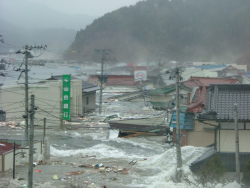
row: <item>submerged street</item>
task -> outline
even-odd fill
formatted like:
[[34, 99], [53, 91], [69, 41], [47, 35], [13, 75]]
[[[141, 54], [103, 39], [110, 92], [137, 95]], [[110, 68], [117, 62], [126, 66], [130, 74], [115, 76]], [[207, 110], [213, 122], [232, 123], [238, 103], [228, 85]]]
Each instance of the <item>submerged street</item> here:
[[[104, 128], [92, 129], [83, 129], [60, 131], [49, 130], [47, 135], [51, 141], [51, 155], [50, 160], [45, 163], [34, 167], [34, 183], [35, 187], [66, 185], [71, 182], [78, 182], [84, 185], [92, 185], [92, 187], [100, 187], [105, 185], [110, 188], [121, 187], [186, 187], [185, 182], [178, 184], [173, 183], [172, 179], [175, 173], [176, 155], [175, 148], [165, 143], [165, 137], [161, 136], [144, 136], [128, 138], [124, 138], [108, 139], [109, 130]], [[192, 162], [206, 151], [206, 148], [198, 148], [190, 146], [182, 147], [183, 168], [187, 176], [192, 174], [188, 167]], [[16, 167], [16, 179], [14, 182], [22, 186], [27, 180], [28, 165]], [[14, 137], [17, 139], [21, 137], [23, 130], [6, 130], [1, 132], [1, 136]], [[35, 130], [35, 139], [41, 138], [43, 134], [41, 130]], [[13, 175], [11, 170], [1, 175], [4, 178]], [[58, 179], [52, 180], [53, 175], [57, 175]], [[72, 172], [79, 172], [73, 175], [68, 175]], [[101, 165], [101, 167], [93, 168], [97, 165]]]

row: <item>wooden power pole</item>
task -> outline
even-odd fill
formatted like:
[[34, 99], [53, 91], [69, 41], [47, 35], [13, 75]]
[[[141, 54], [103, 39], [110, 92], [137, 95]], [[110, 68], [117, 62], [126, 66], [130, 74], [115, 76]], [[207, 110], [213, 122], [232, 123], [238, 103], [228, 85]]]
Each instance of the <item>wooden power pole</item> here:
[[101, 72], [100, 81], [101, 85], [100, 89], [99, 104], [99, 114], [101, 114], [102, 110], [102, 99], [103, 85], [103, 69], [105, 57], [104, 53], [103, 51], [101, 62]]
[[28, 140], [28, 117], [29, 119], [28, 114], [28, 52], [29, 54], [28, 50], [28, 46], [26, 44], [25, 49], [25, 71], [24, 69], [25, 73], [25, 116], [24, 114], [25, 122], [25, 139]]
[[239, 148], [239, 141], [238, 126], [238, 108], [237, 104], [234, 105], [235, 117], [235, 151], [236, 167], [236, 179], [237, 183], [241, 184], [240, 183], [240, 163]]
[[102, 49], [100, 50], [96, 50], [96, 52], [100, 52], [102, 53], [101, 62], [101, 74], [99, 78], [100, 84], [100, 89], [99, 104], [99, 114], [103, 113], [102, 112], [102, 97], [103, 89], [104, 75], [103, 73], [104, 69], [104, 65], [105, 61], [106, 61], [111, 58], [107, 57], [110, 55], [110, 50], [106, 49]]
[[180, 100], [179, 87], [180, 75], [180, 71], [178, 67], [176, 69], [176, 149], [177, 161], [176, 178], [177, 182], [179, 182], [181, 181], [182, 173], [182, 165], [181, 148], [181, 137], [180, 120]]
[[31, 95], [31, 103], [30, 108], [31, 106], [30, 117], [30, 131], [29, 148], [29, 164], [28, 181], [28, 188], [32, 188], [33, 182], [33, 162], [34, 146], [34, 116], [35, 111], [34, 107], [35, 103], [34, 105], [34, 100], [35, 96], [33, 95]]

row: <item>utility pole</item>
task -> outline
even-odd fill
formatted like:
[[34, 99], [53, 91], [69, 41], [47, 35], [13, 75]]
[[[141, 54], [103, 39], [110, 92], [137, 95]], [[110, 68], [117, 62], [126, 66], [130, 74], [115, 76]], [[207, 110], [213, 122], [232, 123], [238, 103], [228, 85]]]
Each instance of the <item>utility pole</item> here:
[[25, 139], [28, 140], [28, 47], [26, 44], [25, 49], [25, 71], [24, 69], [25, 73], [25, 116], [24, 114], [25, 122]]
[[164, 55], [163, 50], [164, 49], [160, 49], [158, 52], [159, 57], [158, 64], [158, 74], [157, 81], [157, 85], [160, 86], [160, 76], [161, 78], [160, 73], [161, 68], [162, 70], [161, 63], [162, 55]]
[[239, 142], [238, 127], [238, 108], [237, 104], [234, 104], [235, 118], [235, 151], [236, 167], [236, 179], [237, 183], [241, 184], [240, 183], [240, 163], [239, 148]]
[[99, 78], [100, 84], [100, 89], [99, 104], [99, 114], [103, 113], [102, 112], [102, 96], [103, 90], [104, 74], [103, 76], [104, 67], [103, 69], [105, 61], [109, 59], [108, 56], [110, 52], [111, 51], [106, 49], [102, 49], [100, 50], [96, 50], [96, 52], [100, 52], [102, 53], [101, 62], [101, 74]]
[[46, 134], [46, 118], [44, 118], [44, 123], [43, 136], [43, 145], [44, 143], [44, 142]]
[[178, 67], [176, 69], [176, 149], [177, 161], [176, 178], [177, 182], [179, 182], [181, 181], [182, 173], [182, 165], [181, 148], [181, 137], [180, 120], [180, 110], [179, 89], [180, 71]]
[[103, 84], [103, 72], [104, 60], [105, 56], [104, 58], [104, 53], [102, 54], [101, 65], [101, 75], [100, 79], [101, 85], [100, 91], [99, 102], [99, 114], [101, 114], [102, 110], [102, 98]]
[[30, 115], [30, 131], [29, 148], [29, 164], [28, 181], [28, 188], [32, 188], [33, 180], [33, 162], [34, 146], [34, 116], [35, 111], [34, 104], [35, 106], [34, 101], [35, 96], [33, 95], [31, 95], [31, 103], [30, 108], [31, 106]]
[[[33, 46], [35, 47], [31, 46], [25, 45], [25, 50], [23, 54], [25, 55], [25, 70], [24, 68], [25, 76], [25, 115], [23, 116], [25, 120], [25, 140], [28, 140], [28, 123], [29, 115], [28, 117], [29, 112], [28, 105], [28, 99], [29, 101], [28, 96], [28, 58], [32, 58], [33, 57], [30, 52], [33, 48], [42, 50], [41, 49], [45, 50], [47, 47], [46, 45], [42, 46], [43, 45], [39, 46]], [[20, 52], [20, 49], [19, 52], [16, 53], [21, 53], [23, 52]]]

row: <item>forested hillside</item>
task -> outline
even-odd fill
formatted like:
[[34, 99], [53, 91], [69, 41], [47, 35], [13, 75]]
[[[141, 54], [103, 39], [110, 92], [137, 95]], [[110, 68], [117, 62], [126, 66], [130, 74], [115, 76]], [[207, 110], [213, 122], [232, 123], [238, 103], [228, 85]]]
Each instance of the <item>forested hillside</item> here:
[[68, 53], [64, 55], [66, 59], [90, 60], [93, 56], [96, 49], [111, 49], [118, 61], [134, 62], [141, 61], [148, 61], [160, 48], [164, 53], [165, 57], [170, 60], [185, 61], [230, 61], [232, 62], [239, 58], [250, 46], [250, 1], [244, 0], [147, 0], [137, 3], [135, 6], [125, 7], [104, 15], [104, 16], [97, 19], [83, 30], [78, 31], [74, 41], [70, 47], [70, 51], [76, 51], [76, 53]]

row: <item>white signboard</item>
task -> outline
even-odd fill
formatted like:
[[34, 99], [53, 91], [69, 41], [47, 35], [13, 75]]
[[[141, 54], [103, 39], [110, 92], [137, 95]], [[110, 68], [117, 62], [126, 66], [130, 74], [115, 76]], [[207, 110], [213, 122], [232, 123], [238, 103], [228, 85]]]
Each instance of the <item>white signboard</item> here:
[[145, 70], [135, 70], [134, 73], [134, 79], [137, 80], [147, 80], [147, 71]]

